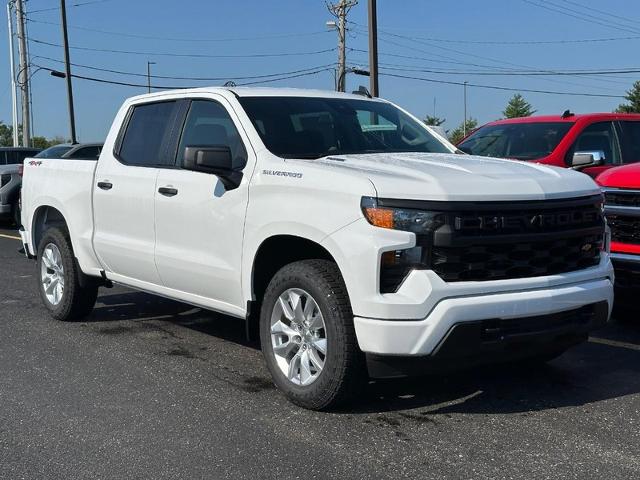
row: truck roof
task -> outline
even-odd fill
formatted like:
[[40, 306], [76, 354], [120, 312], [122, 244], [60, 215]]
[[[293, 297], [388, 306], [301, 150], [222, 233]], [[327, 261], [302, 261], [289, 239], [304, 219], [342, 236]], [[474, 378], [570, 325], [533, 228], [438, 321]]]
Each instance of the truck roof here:
[[[286, 88], [252, 87], [202, 87], [202, 88], [171, 90], [136, 96], [131, 99], [136, 100], [146, 98], [150, 98], [179, 93], [186, 95], [191, 95], [201, 93], [211, 93], [226, 94], [230, 92], [239, 97], [284, 97], [304, 97], [327, 98], [347, 98], [363, 100], [368, 98], [363, 95], [316, 89]], [[376, 98], [369, 100], [378, 101], [383, 100]]]
[[556, 115], [545, 115], [504, 119], [487, 123], [486, 125], [496, 125], [507, 124], [528, 123], [559, 122], [573, 123], [579, 120], [600, 120], [605, 121], [610, 120], [640, 120], [640, 114], [610, 113], [589, 113], [585, 114], [572, 114], [568, 116]]

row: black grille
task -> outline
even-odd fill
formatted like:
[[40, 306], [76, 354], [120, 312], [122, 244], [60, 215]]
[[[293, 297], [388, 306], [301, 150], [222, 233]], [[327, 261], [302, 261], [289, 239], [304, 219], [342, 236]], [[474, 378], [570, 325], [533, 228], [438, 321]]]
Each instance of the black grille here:
[[612, 232], [612, 240], [616, 242], [631, 244], [640, 244], [640, 216], [635, 217], [619, 215], [607, 214], [607, 220]]
[[519, 278], [541, 276], [570, 272], [599, 264], [602, 236], [578, 236], [551, 241], [533, 242], [526, 242], [486, 245], [475, 245], [468, 247], [433, 247], [432, 268], [440, 277], [449, 282], [458, 281], [512, 279]]
[[447, 224], [435, 231], [432, 241], [423, 238], [426, 255], [425, 263], [446, 282], [512, 279], [560, 274], [592, 267], [599, 264], [604, 232], [604, 223], [600, 196], [586, 198], [539, 202], [519, 202], [496, 204], [477, 204], [470, 208], [455, 212], [447, 212]]
[[640, 191], [625, 191], [622, 190], [618, 191], [609, 191], [605, 192], [605, 204], [609, 206], [640, 207]]
[[615, 284], [617, 288], [627, 289], [635, 292], [640, 291], [640, 266], [627, 266], [627, 264], [623, 262], [614, 262], [615, 269]]

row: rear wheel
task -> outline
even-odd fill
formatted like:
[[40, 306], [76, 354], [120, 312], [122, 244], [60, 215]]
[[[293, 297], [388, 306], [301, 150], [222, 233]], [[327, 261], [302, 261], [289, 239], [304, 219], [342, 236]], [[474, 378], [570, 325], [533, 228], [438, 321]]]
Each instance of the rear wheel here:
[[333, 408], [350, 400], [361, 387], [366, 379], [366, 369], [363, 355], [358, 348], [353, 323], [353, 316], [343, 279], [335, 263], [324, 260], [306, 260], [289, 264], [276, 273], [267, 288], [261, 310], [260, 327], [262, 349], [269, 369], [276, 385], [292, 402], [303, 407], [316, 410]]
[[37, 262], [37, 278], [40, 295], [45, 306], [53, 317], [62, 321], [72, 321], [84, 318], [92, 311], [96, 301], [98, 289], [98, 282], [86, 277], [85, 282], [80, 281], [82, 274], [77, 265], [67, 230], [52, 228], [46, 231], [38, 247]]

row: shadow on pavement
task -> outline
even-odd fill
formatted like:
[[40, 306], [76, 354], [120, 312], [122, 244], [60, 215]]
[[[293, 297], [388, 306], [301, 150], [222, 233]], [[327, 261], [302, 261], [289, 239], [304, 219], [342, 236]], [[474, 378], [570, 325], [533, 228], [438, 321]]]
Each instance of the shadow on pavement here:
[[[522, 413], [573, 406], [581, 406], [640, 392], [640, 323], [634, 324], [614, 324], [596, 333], [594, 340], [577, 347], [550, 363], [537, 366], [500, 365], [454, 373], [413, 378], [370, 382], [367, 388], [354, 404], [340, 413], [363, 414], [415, 410], [409, 414], [416, 421], [428, 421], [432, 416], [459, 413], [477, 414]], [[127, 291], [100, 296], [90, 321], [99, 322], [161, 320], [257, 350], [258, 344], [246, 341], [244, 321], [147, 294]]]

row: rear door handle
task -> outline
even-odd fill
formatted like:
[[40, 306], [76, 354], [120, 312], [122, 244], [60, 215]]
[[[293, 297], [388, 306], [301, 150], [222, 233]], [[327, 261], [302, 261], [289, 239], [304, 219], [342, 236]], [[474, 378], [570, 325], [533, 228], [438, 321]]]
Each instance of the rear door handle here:
[[105, 190], [110, 190], [113, 186], [113, 184], [109, 182], [98, 182], [97, 185], [100, 189]]
[[160, 187], [158, 190], [159, 193], [165, 196], [170, 197], [176, 196], [178, 194], [178, 190], [174, 188], [166, 187]]

